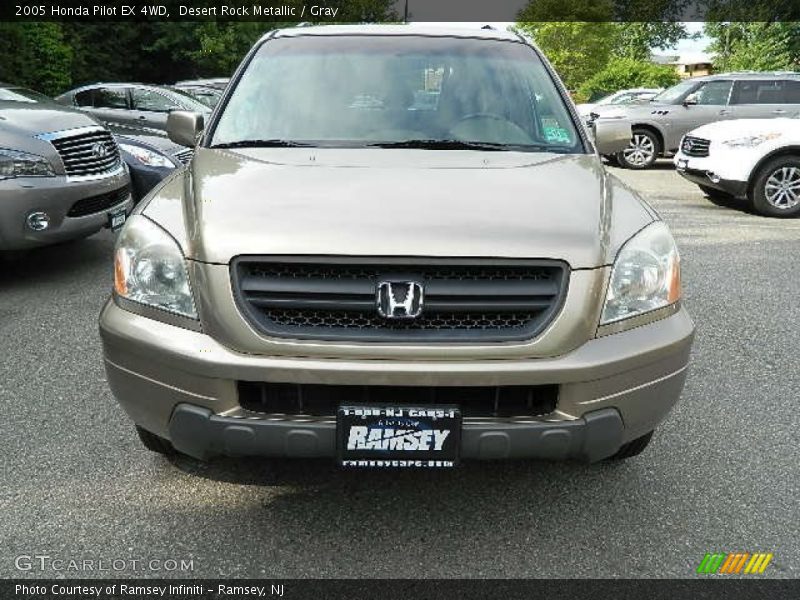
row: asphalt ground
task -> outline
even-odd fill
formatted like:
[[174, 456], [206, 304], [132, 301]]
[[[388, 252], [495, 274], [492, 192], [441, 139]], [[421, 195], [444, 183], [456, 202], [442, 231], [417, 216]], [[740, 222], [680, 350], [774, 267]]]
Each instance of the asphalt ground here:
[[[110, 290], [113, 235], [106, 231], [80, 242], [39, 250], [11, 265], [0, 263], [0, 405], [2, 412], [0, 507], [0, 577], [136, 576], [140, 577], [690, 577], [706, 552], [771, 552], [775, 555], [764, 576], [797, 577], [800, 573], [800, 368], [800, 222], [761, 218], [734, 206], [717, 206], [663, 163], [651, 171], [614, 171], [643, 194], [671, 226], [682, 251], [685, 301], [698, 326], [692, 365], [682, 400], [641, 457], [618, 464], [583, 465], [539, 462], [469, 463], [451, 472], [340, 472], [328, 462], [274, 462], [262, 460], [220, 460], [202, 465], [187, 459], [168, 460], [145, 451], [105, 382], [96, 318]], [[70, 560], [93, 561], [90, 570], [70, 570]]]

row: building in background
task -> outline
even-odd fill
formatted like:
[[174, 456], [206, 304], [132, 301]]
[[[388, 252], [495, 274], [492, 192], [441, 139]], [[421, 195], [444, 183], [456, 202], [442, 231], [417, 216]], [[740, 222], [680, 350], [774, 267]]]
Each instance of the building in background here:
[[683, 79], [708, 75], [713, 74], [713, 55], [703, 52], [696, 52], [692, 53], [687, 53], [667, 55], [651, 55], [652, 62], [659, 64], [670, 65], [674, 67], [678, 75]]

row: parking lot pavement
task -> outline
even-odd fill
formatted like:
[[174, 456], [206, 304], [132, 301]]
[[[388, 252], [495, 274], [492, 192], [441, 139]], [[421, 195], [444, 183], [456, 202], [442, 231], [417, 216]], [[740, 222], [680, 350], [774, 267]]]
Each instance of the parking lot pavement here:
[[[643, 194], [673, 228], [682, 251], [685, 300], [698, 326], [693, 360], [683, 399], [642, 457], [620, 464], [472, 463], [452, 472], [339, 472], [327, 462], [218, 461], [204, 466], [185, 459], [171, 462], [146, 452], [105, 384], [96, 320], [110, 287], [113, 236], [106, 231], [82, 242], [42, 250], [12, 266], [0, 264], [0, 402], [3, 408], [0, 573], [4, 577], [25, 575], [15, 568], [15, 556], [41, 554], [62, 560], [104, 560], [107, 571], [60, 571], [64, 575], [355, 577], [691, 577], [706, 551], [774, 552], [765, 576], [800, 576], [800, 461], [798, 455], [800, 323], [800, 221], [771, 220], [712, 203], [664, 164], [652, 171], [613, 171]], [[169, 559], [191, 561], [192, 570], [174, 571]], [[27, 575], [54, 577], [57, 571], [33, 569]]]

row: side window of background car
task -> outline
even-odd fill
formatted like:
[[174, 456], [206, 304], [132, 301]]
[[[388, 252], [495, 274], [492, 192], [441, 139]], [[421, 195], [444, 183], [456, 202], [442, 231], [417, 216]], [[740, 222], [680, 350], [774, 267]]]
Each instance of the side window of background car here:
[[134, 89], [132, 94], [133, 100], [133, 107], [135, 110], [156, 112], [167, 112], [173, 109], [179, 108], [175, 102], [160, 93], [150, 90], [138, 89]]
[[786, 84], [791, 82], [787, 82], [780, 80], [741, 80], [736, 82], [731, 101], [732, 104], [782, 104], [786, 102]]
[[106, 108], [127, 109], [127, 104], [126, 92], [124, 89], [106, 88], [96, 88], [93, 95], [94, 101], [93, 106], [96, 108]]
[[74, 97], [74, 102], [76, 106], [83, 107], [93, 107], [93, 90], [86, 90], [76, 93]]
[[720, 80], [707, 82], [694, 92], [698, 105], [727, 105], [728, 99], [730, 93], [732, 82], [728, 80]]

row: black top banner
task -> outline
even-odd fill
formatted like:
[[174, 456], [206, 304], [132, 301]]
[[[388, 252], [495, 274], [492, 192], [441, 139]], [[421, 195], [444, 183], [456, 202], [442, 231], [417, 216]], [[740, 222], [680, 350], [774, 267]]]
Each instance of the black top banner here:
[[134, 0], [4, 0], [0, 5], [0, 21], [26, 20], [33, 21], [244, 21], [280, 23], [387, 22], [448, 22], [572, 21], [595, 22], [614, 21], [660, 21], [664, 22], [711, 21], [800, 21], [800, 2], [794, 0], [362, 0], [147, 0], [140, 2]]

